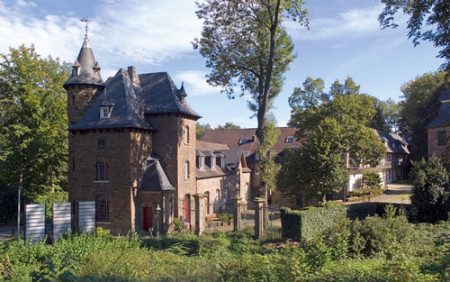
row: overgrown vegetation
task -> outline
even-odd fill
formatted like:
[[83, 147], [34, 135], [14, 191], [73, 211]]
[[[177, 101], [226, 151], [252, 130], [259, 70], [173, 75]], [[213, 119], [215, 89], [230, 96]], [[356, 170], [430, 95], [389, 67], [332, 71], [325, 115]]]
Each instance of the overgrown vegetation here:
[[413, 162], [413, 168], [410, 174], [414, 187], [413, 189], [412, 204], [415, 209], [417, 218], [421, 220], [432, 221], [447, 219], [447, 214], [450, 205], [449, 200], [450, 202], [450, 182], [448, 172], [438, 157], [434, 155], [427, 161], [423, 160], [417, 162]]
[[27, 244], [22, 241], [18, 244], [14, 241], [0, 244], [0, 274], [3, 279], [15, 281], [219, 281], [448, 281], [450, 277], [450, 225], [447, 221], [436, 225], [426, 224], [414, 225], [409, 223], [404, 215], [391, 206], [386, 211], [384, 217], [369, 217], [364, 220], [351, 221], [343, 216], [336, 219], [334, 224], [312, 239], [299, 242], [286, 241], [277, 243], [254, 240], [244, 233], [217, 234], [200, 236], [190, 234], [140, 238], [134, 234], [122, 237], [112, 236], [105, 230], [94, 235], [83, 234], [57, 240], [51, 246], [44, 243]]

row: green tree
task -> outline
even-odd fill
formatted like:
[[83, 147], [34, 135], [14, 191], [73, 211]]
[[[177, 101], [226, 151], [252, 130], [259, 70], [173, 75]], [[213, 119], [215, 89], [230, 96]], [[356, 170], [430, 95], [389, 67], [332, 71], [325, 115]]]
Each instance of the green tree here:
[[346, 154], [354, 164], [368, 164], [375, 166], [384, 155], [386, 151], [385, 147], [380, 141], [374, 130], [368, 127], [376, 112], [375, 106], [375, 98], [365, 94], [358, 94], [359, 88], [349, 77], [348, 82], [341, 87], [339, 82], [335, 82], [329, 92], [335, 91], [336, 95], [332, 100], [316, 108], [311, 108], [295, 112], [291, 118], [291, 123], [298, 126], [297, 136], [298, 140], [306, 139], [302, 147], [287, 154], [282, 161], [282, 166], [278, 178], [278, 187], [284, 192], [291, 195], [299, 195], [303, 194], [314, 195], [323, 195], [327, 193], [340, 191], [347, 181], [347, 173]]
[[308, 77], [303, 84], [303, 88], [299, 87], [294, 88], [293, 94], [289, 97], [288, 101], [291, 108], [292, 108], [292, 112], [302, 111], [309, 108], [316, 108], [322, 104], [322, 103], [330, 100], [330, 96], [322, 90], [325, 88], [323, 79], [320, 78], [316, 79]]
[[399, 104], [399, 116], [400, 114], [399, 130], [404, 134], [411, 134], [411, 152], [413, 160], [419, 160], [423, 157], [427, 157], [427, 134], [426, 125], [434, 119], [438, 112], [441, 104], [439, 99], [442, 93], [450, 87], [450, 81], [444, 72], [436, 72], [432, 73], [426, 73], [404, 84], [401, 89], [405, 98]]
[[196, 138], [197, 140], [201, 140], [201, 139], [207, 130], [211, 130], [212, 128], [209, 123], [205, 124], [200, 124], [198, 121], [196, 124]]
[[423, 159], [417, 162], [413, 162], [413, 168], [410, 174], [414, 187], [413, 189], [412, 204], [416, 209], [417, 217], [422, 220], [431, 221], [446, 219], [447, 213], [450, 189], [449, 174], [437, 156], [433, 155], [428, 162]]
[[[194, 48], [199, 49], [201, 55], [207, 58], [206, 66], [212, 68], [207, 80], [210, 85], [222, 87], [222, 91], [234, 99], [235, 93], [235, 88], [239, 83], [241, 95], [248, 92], [251, 97], [249, 108], [254, 111], [257, 119], [257, 129], [256, 134], [260, 148], [268, 149], [266, 137], [267, 113], [271, 106], [274, 98], [280, 93], [283, 80], [283, 75], [287, 70], [289, 65], [294, 59], [292, 41], [282, 23], [286, 19], [292, 19], [302, 24], [308, 25], [306, 17], [308, 11], [303, 8], [303, 0], [207, 0], [202, 3], [197, 3], [198, 9], [196, 13], [198, 17], [203, 20], [203, 28], [201, 38], [193, 41]], [[260, 185], [262, 194], [266, 196], [267, 186], [262, 177]], [[267, 156], [269, 151], [263, 152], [259, 148], [260, 156]], [[261, 166], [261, 174], [265, 174], [265, 166]]]
[[376, 99], [375, 105], [376, 113], [369, 126], [374, 129], [375, 129], [387, 132], [398, 132], [399, 128], [399, 107], [397, 103], [393, 100], [389, 98], [389, 100], [383, 101]]
[[233, 129], [233, 130], [242, 128], [240, 126], [235, 124], [231, 122], [226, 122], [224, 126], [220, 125], [215, 129], [224, 130]]
[[[413, 39], [414, 46], [420, 45], [420, 40], [432, 42], [435, 47], [442, 48], [437, 56], [446, 60], [443, 67], [450, 71], [450, 38], [449, 25], [450, 12], [448, 0], [406, 0], [402, 1], [394, 0], [380, 0], [385, 6], [383, 11], [379, 16], [379, 22], [383, 28], [395, 28], [399, 26], [394, 21], [394, 16], [400, 9], [410, 17], [407, 26], [409, 30], [408, 37]], [[430, 28], [424, 31], [421, 29], [426, 27]]]
[[37, 54], [33, 46], [29, 47], [23, 45], [15, 49], [10, 47], [9, 54], [0, 54], [0, 176], [0, 189], [16, 189], [22, 182], [25, 196], [32, 200], [51, 191], [66, 189], [67, 177], [67, 129], [66, 94], [62, 86], [69, 76], [69, 67], [50, 57], [44, 59]]

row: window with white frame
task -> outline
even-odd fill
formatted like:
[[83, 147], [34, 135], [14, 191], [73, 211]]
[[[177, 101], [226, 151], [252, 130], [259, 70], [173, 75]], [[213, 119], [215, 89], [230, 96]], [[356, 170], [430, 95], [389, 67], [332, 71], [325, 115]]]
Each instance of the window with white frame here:
[[184, 128], [184, 142], [185, 144], [189, 144], [189, 128], [190, 127], [186, 126]]
[[185, 180], [188, 180], [190, 176], [189, 163], [189, 161], [186, 161], [185, 164], [185, 169], [184, 167], [185, 175]]
[[293, 136], [288, 136], [285, 141], [285, 143], [294, 143], [295, 139], [295, 137]]
[[111, 114], [111, 107], [109, 106], [101, 106], [100, 109], [100, 119], [110, 118]]

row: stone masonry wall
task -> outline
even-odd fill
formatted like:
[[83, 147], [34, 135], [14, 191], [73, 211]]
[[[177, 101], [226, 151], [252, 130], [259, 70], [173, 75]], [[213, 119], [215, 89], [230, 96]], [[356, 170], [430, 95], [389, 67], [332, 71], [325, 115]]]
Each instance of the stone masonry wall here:
[[[435, 154], [445, 160], [449, 161], [450, 159], [449, 153], [450, 135], [450, 127], [446, 127], [442, 128], [443, 127], [439, 128], [432, 128], [428, 129], [427, 134], [428, 132], [428, 156]], [[447, 145], [445, 146], [439, 146], [437, 143], [438, 138], [437, 135], [439, 130], [446, 130], [447, 132]]]
[[[148, 137], [135, 138], [137, 136], [128, 129], [112, 129], [110, 130], [102, 130], [82, 132], [69, 132], [69, 194], [70, 200], [77, 203], [80, 201], [95, 201], [97, 194], [104, 193], [107, 195], [109, 207], [109, 220], [104, 222], [97, 222], [97, 226], [109, 229], [114, 233], [119, 233], [124, 234], [129, 230], [134, 228], [134, 217], [133, 186], [138, 183], [130, 168], [130, 163], [126, 161], [131, 159], [130, 149], [131, 145], [139, 139], [142, 143], [149, 142]], [[96, 181], [96, 161], [106, 161], [108, 177], [107, 181]], [[105, 141], [104, 148], [100, 148], [98, 143], [100, 139]], [[75, 224], [77, 220], [76, 214], [74, 220]]]
[[[165, 169], [169, 179], [176, 189], [174, 202], [175, 208], [175, 217], [180, 217], [183, 213], [182, 201], [184, 201], [186, 195], [189, 195], [193, 204], [193, 195], [197, 193], [196, 186], [195, 168], [196, 162], [196, 140], [195, 131], [196, 125], [195, 120], [191, 119], [185, 118], [177, 114], [162, 114], [160, 115], [152, 115], [148, 117], [149, 122], [157, 129], [153, 136], [153, 151], [160, 159]], [[187, 125], [189, 129], [189, 141], [185, 144], [184, 135], [184, 129]], [[189, 178], [185, 180], [185, 161], [189, 162]], [[193, 219], [192, 215], [190, 218]]]
[[94, 86], [82, 85], [69, 85], [67, 88], [67, 102], [68, 118], [69, 126], [80, 120], [95, 99], [99, 96], [101, 92], [99, 87]]

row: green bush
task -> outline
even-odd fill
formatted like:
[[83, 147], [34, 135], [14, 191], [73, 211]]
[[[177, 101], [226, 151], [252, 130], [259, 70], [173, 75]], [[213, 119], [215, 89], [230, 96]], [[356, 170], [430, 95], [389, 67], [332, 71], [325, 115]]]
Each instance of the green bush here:
[[413, 168], [410, 174], [413, 184], [412, 204], [416, 210], [416, 215], [418, 219], [431, 222], [447, 219], [447, 215], [450, 198], [450, 185], [449, 174], [441, 162], [439, 158], [433, 155], [428, 162], [423, 159], [418, 162], [413, 162]]
[[380, 175], [376, 172], [366, 172], [368, 173], [364, 173], [362, 179], [363, 186], [373, 189], [380, 189], [381, 179]]
[[292, 211], [286, 207], [281, 210], [282, 234], [283, 238], [289, 238], [300, 241], [301, 239], [312, 238], [321, 233], [327, 228], [335, 225], [336, 219], [346, 214], [346, 208], [342, 206], [336, 206], [328, 208], [326, 207], [320, 208], [313, 208], [309, 210], [299, 211]]

